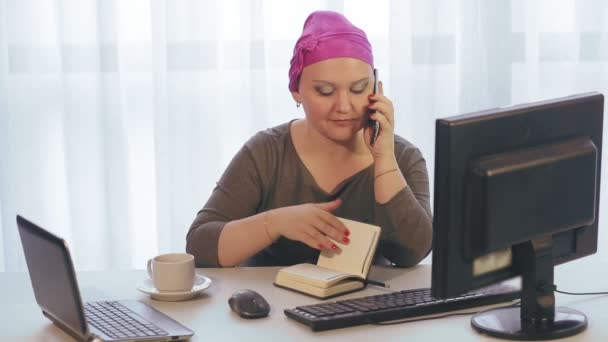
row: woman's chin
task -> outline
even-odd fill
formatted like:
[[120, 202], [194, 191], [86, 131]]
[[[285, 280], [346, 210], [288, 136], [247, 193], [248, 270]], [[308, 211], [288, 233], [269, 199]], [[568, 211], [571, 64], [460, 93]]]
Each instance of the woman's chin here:
[[327, 132], [326, 136], [330, 139], [337, 142], [344, 143], [350, 142], [355, 139], [357, 138], [357, 136], [358, 130], [349, 129], [349, 130], [344, 129], [342, 130], [335, 130], [335, 129]]

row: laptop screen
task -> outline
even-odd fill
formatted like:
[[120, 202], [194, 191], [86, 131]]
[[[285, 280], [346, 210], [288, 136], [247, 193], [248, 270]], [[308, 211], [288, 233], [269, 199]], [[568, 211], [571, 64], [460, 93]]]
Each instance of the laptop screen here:
[[50, 233], [30, 222], [18, 216], [17, 222], [32, 285], [37, 302], [45, 312], [77, 333], [84, 335], [88, 334], [87, 324], [83, 313], [82, 304], [70, 255], [64, 240]]

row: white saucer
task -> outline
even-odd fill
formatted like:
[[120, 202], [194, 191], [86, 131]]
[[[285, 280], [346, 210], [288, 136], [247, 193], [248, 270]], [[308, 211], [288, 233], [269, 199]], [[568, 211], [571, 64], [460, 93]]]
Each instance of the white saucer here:
[[140, 291], [150, 295], [154, 299], [164, 301], [184, 301], [196, 297], [204, 290], [210, 286], [212, 282], [209, 278], [201, 275], [196, 275], [194, 285], [192, 289], [188, 291], [160, 291], [154, 287], [154, 285], [151, 279], [147, 278], [139, 282], [136, 287]]

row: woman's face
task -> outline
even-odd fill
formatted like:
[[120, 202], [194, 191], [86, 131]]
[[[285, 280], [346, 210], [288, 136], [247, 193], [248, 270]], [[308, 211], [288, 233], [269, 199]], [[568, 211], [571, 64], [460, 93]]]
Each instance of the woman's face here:
[[298, 91], [292, 93], [295, 100], [302, 103], [308, 122], [320, 133], [333, 141], [344, 142], [352, 140], [368, 121], [367, 112], [368, 96], [373, 90], [373, 75], [371, 67], [364, 61], [354, 58], [335, 58], [322, 61], [308, 66], [303, 69], [300, 79]]

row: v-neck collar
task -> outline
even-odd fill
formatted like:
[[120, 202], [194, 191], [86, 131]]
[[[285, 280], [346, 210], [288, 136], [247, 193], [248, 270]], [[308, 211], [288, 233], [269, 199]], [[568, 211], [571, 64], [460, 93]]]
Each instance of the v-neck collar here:
[[329, 192], [322, 188], [318, 183], [304, 162], [301, 158], [298, 152], [295, 147], [291, 130], [291, 125], [298, 119], [294, 119], [289, 122], [287, 126], [287, 132], [288, 136], [287, 142], [288, 146], [291, 150], [295, 156], [300, 167], [303, 171], [306, 179], [310, 185], [314, 186], [317, 190], [321, 192], [325, 195], [331, 197], [336, 195], [342, 192], [344, 186], [348, 184], [350, 181], [373, 168], [373, 163], [367, 167], [362, 169], [356, 173], [346, 178], [340, 182]]

